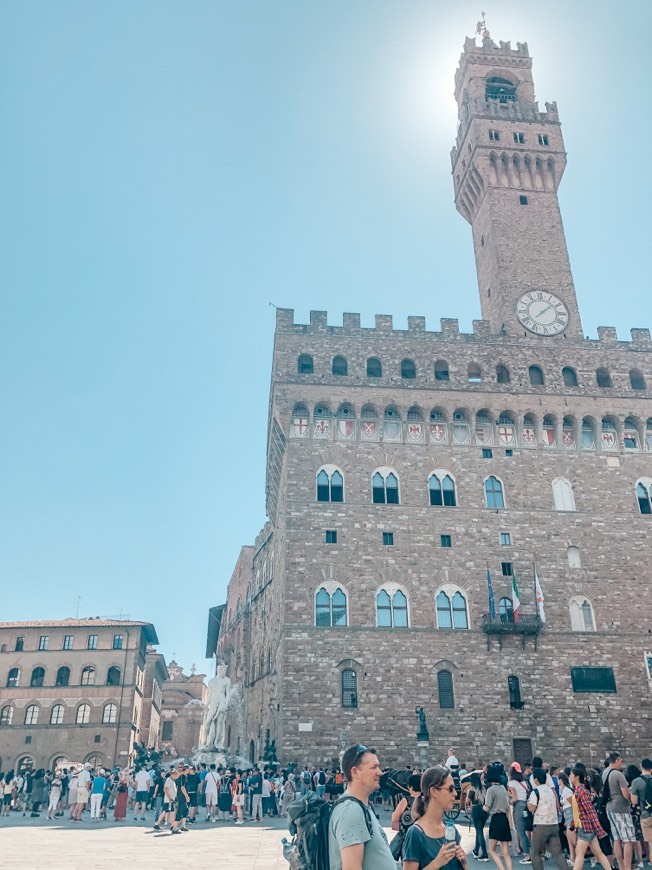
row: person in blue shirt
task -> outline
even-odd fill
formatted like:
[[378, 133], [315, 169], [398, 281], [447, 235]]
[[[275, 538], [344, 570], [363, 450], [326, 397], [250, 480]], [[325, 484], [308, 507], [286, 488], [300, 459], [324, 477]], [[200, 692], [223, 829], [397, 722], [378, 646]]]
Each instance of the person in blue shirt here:
[[402, 850], [403, 870], [464, 870], [468, 870], [466, 854], [460, 844], [461, 837], [456, 828], [451, 825], [448, 830], [443, 818], [444, 812], [452, 809], [456, 798], [456, 788], [449, 769], [441, 765], [437, 765], [426, 770], [421, 779], [420, 793], [415, 800], [413, 807], [414, 824], [408, 828]]
[[92, 783], [90, 801], [90, 817], [92, 821], [100, 819], [100, 813], [104, 796], [108, 789], [108, 779], [106, 778], [104, 770], [100, 770], [94, 777]]

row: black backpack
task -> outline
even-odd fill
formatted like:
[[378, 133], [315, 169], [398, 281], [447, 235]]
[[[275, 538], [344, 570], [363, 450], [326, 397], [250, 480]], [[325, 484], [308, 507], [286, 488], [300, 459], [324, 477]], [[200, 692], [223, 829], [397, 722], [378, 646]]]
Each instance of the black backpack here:
[[643, 806], [643, 810], [647, 812], [652, 812], [652, 777], [647, 776], [643, 776], [646, 785], [642, 804]]
[[600, 808], [606, 811], [607, 805], [611, 799], [611, 796], [609, 782], [609, 778], [613, 770], [610, 770], [603, 784], [602, 791], [600, 797]]
[[284, 846], [283, 853], [292, 870], [330, 870], [329, 851], [329, 824], [332, 811], [339, 804], [345, 801], [355, 801], [363, 810], [369, 835], [374, 836], [370, 808], [351, 795], [345, 795], [334, 802], [327, 802], [312, 791], [290, 803], [287, 809], [290, 832], [293, 836], [292, 842]]

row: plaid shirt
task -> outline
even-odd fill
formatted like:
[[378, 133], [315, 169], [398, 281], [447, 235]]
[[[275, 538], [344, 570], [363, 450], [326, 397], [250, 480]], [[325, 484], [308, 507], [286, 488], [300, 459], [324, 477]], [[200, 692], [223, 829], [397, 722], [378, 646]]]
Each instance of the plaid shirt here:
[[601, 826], [595, 809], [588, 791], [584, 786], [578, 783], [574, 791], [574, 796], [577, 804], [580, 820], [580, 825], [583, 831], [587, 833], [595, 833], [600, 838], [606, 836], [605, 832]]

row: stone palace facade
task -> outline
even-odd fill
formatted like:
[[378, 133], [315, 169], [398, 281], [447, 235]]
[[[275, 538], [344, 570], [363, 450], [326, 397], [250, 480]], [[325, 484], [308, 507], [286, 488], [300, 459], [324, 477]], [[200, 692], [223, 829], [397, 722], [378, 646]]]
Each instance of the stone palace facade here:
[[[652, 525], [652, 343], [648, 329], [631, 329], [631, 340], [619, 340], [613, 327], [599, 328], [597, 340], [584, 338], [557, 196], [566, 161], [557, 105], [537, 105], [527, 44], [495, 43], [486, 31], [479, 44], [467, 38], [454, 82], [460, 122], [451, 160], [457, 210], [471, 225], [483, 319], [464, 335], [453, 318], [431, 332], [423, 317], [409, 317], [407, 329], [394, 329], [391, 316], [377, 315], [374, 328], [361, 327], [359, 314], [344, 314], [342, 325], [329, 325], [326, 312], [312, 311], [308, 324], [296, 323], [291, 310], [278, 310], [272, 367], [266, 480], [268, 522], [252, 547], [243, 547], [222, 609], [216, 650], [244, 695], [229, 722], [230, 748], [258, 759], [268, 728], [283, 761], [327, 763], [354, 740], [379, 749], [384, 764], [417, 760], [415, 708], [424, 707], [430, 732], [430, 758], [442, 758], [450, 745], [469, 763], [488, 758], [529, 760], [535, 751], [551, 762], [600, 761], [606, 749], [649, 754], [651, 731], [650, 533]], [[535, 573], [544, 597], [542, 608], [535, 600]]]

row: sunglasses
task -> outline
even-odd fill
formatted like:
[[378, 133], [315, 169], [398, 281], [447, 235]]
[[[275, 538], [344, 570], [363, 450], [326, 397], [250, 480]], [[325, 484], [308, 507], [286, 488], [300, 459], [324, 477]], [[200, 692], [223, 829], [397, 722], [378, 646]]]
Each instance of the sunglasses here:
[[451, 785], [447, 786], [435, 787], [435, 790], [448, 790], [452, 795], [452, 793], [456, 793], [457, 789], [456, 789], [455, 785]]

